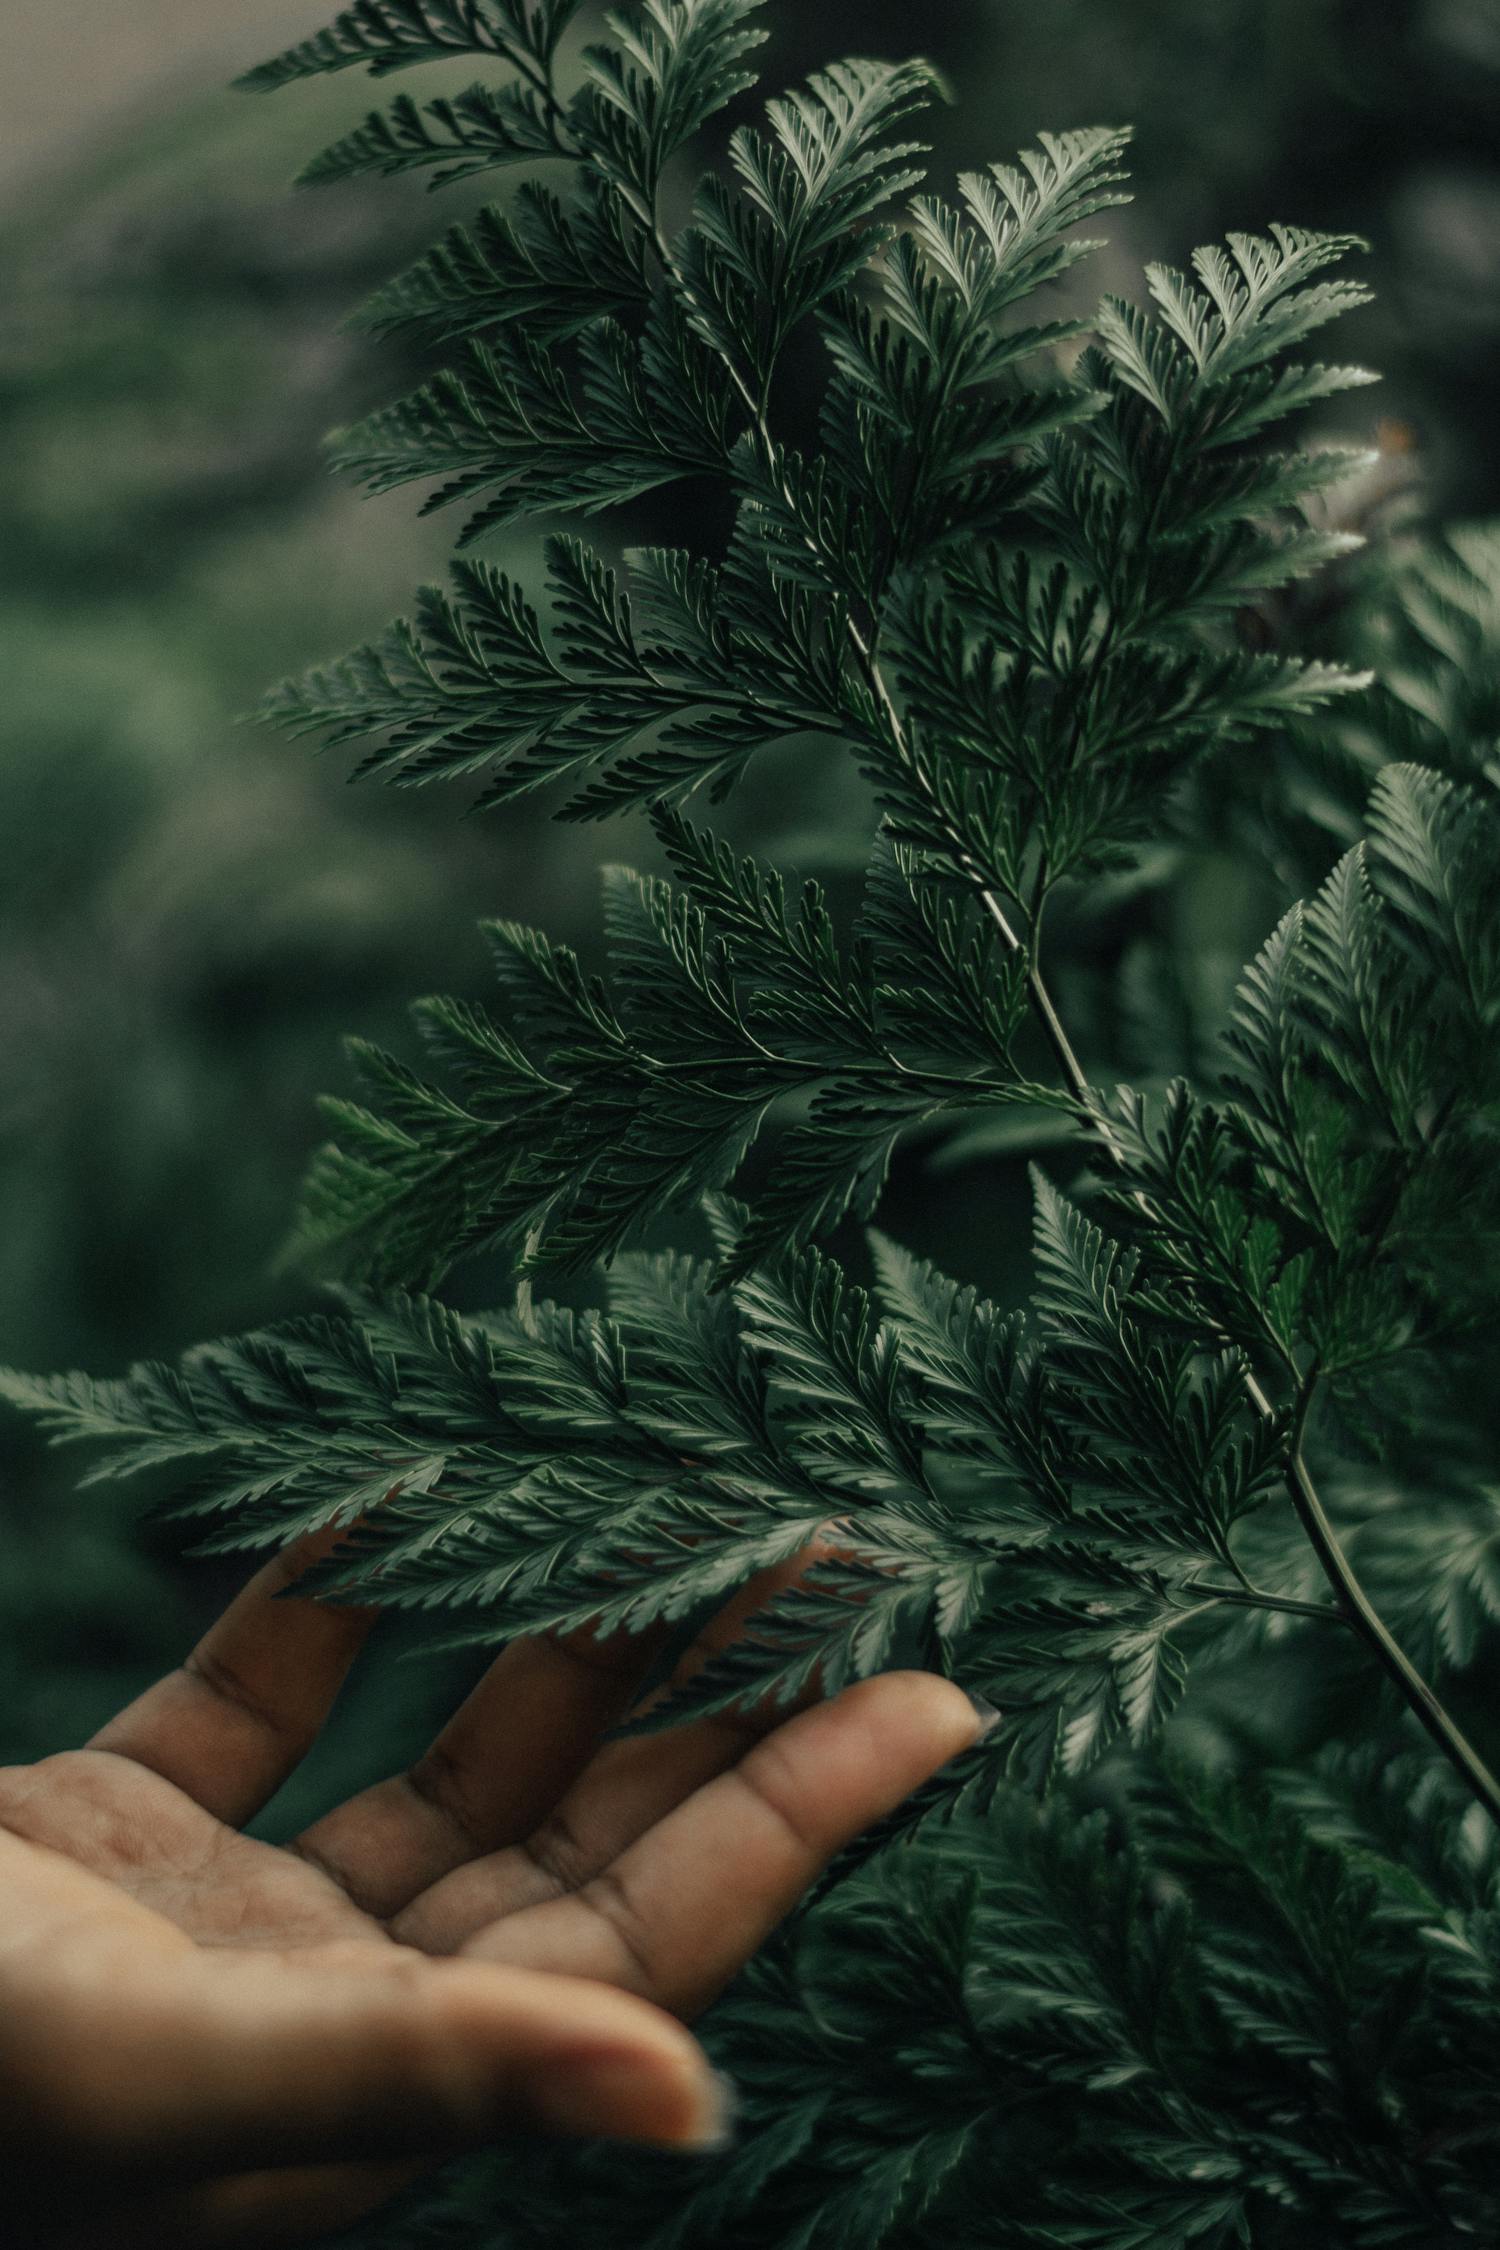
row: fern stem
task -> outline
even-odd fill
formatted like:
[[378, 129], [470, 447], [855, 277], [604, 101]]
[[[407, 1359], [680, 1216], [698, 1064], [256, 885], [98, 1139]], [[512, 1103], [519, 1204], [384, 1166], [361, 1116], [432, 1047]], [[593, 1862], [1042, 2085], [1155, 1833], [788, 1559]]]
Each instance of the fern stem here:
[[[1027, 987], [1035, 1013], [1058, 1065], [1061, 1076], [1075, 1102], [1088, 1113], [1093, 1129], [1104, 1142], [1116, 1164], [1124, 1160], [1107, 1121], [1096, 1113], [1090, 1086], [1043, 978], [1033, 945], [1027, 968]], [[981, 896], [987, 910], [991, 910], [991, 894], [986, 891]], [[1006, 934], [1004, 920], [991, 912], [1002, 934]]]
[[[1341, 1614], [1366, 1642], [1418, 1720], [1494, 1820], [1500, 1825], [1500, 1784], [1431, 1687], [1403, 1651], [1370, 1600], [1344, 1552], [1306, 1464], [1303, 1438], [1317, 1387], [1316, 1370], [1303, 1383], [1294, 1416], [1286, 1472], [1288, 1490], [1303, 1530], [1335, 1595]], [[1028, 985], [1069, 1088], [1117, 1166], [1124, 1160], [1106, 1119], [1096, 1111], [1090, 1089], [1035, 963], [1028, 972]], [[1245, 1367], [1245, 1388], [1251, 1405], [1263, 1420], [1274, 1420], [1277, 1409], [1252, 1368]], [[1227, 1598], [1254, 1599], [1245, 1593]], [[1328, 1614], [1314, 1607], [1312, 1615]]]
[[499, 52], [541, 96], [558, 155], [582, 160], [584, 152], [572, 134], [567, 114], [557, 95], [552, 59], [539, 63], [521, 47], [510, 48], [503, 42]]
[[1371, 1648], [1415, 1716], [1496, 1823], [1500, 1826], [1500, 1780], [1493, 1774], [1432, 1689], [1395, 1640], [1364, 1591], [1346, 1555], [1307, 1470], [1304, 1455], [1304, 1437], [1318, 1385], [1316, 1369], [1304, 1381], [1294, 1416], [1287, 1483], [1298, 1517], [1347, 1620]]
[[1272, 1594], [1250, 1586], [1219, 1586], [1195, 1578], [1184, 1581], [1184, 1590], [1211, 1596], [1214, 1600], [1317, 1621], [1343, 1623], [1348, 1621], [1344, 1609], [1329, 1604], [1306, 1601], [1293, 1597]]

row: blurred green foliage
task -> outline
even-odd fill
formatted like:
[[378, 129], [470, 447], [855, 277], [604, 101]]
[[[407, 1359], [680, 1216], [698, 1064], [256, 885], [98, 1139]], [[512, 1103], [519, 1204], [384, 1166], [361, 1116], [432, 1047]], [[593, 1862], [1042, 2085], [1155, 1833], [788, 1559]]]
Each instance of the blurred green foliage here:
[[[67, 174], [0, 235], [8, 312], [0, 358], [0, 644], [7, 650], [0, 744], [0, 1326], [8, 1352], [110, 1363], [252, 1317], [290, 1295], [268, 1270], [293, 1183], [316, 1136], [314, 1093], [335, 1073], [342, 1030], [392, 1024], [412, 983], [474, 975], [469, 925], [500, 884], [496, 837], [345, 792], [340, 777], [236, 723], [275, 669], [336, 643], [396, 601], [436, 549], [395, 510], [362, 512], [322, 472], [320, 435], [391, 374], [338, 333], [341, 316], [405, 243], [421, 242], [428, 213], [368, 198], [307, 199], [287, 221], [298, 124], [261, 107], [224, 101], [173, 117]], [[12, 1432], [2, 1493], [8, 1558], [0, 1609], [7, 1756], [66, 1741], [164, 1660], [218, 1590], [159, 1567], [166, 1547], [73, 1497]]]

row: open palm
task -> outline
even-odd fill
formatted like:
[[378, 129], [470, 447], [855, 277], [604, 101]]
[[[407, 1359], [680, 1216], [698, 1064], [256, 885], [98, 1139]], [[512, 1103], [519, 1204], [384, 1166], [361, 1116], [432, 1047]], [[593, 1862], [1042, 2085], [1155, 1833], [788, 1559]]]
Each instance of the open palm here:
[[[506, 1649], [414, 1768], [348, 1800], [282, 1849], [239, 1833], [313, 1744], [373, 1615], [282, 1597], [312, 1554], [304, 1545], [258, 1574], [186, 1662], [109, 1724], [87, 1749], [0, 1773], [0, 2190], [26, 2241], [90, 2250], [169, 2241], [179, 2250], [297, 2241], [357, 2217], [430, 2162], [517, 2123], [701, 2147], [723, 2129], [722, 2094], [682, 2023], [730, 1978], [832, 1853], [974, 1738], [982, 1722], [960, 1690], [924, 1674], [886, 1675], [770, 1729], [714, 1717], [656, 1736], [600, 1741], [633, 1701], [650, 1648], [638, 1642], [524, 1640]], [[720, 1617], [688, 1666], [735, 1634], [746, 1599]]]

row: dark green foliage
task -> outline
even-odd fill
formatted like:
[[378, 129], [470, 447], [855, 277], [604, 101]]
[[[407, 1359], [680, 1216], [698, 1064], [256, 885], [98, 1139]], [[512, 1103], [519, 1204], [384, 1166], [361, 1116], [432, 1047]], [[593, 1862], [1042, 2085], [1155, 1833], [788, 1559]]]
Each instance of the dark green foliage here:
[[[1385, 1631], [1460, 1693], [1494, 1639], [1499, 1528], [1472, 1401], [1493, 1316], [1499, 985], [1493, 582], [1462, 549], [1383, 576], [1360, 628], [1383, 677], [1279, 629], [1287, 590], [1355, 550], [1326, 497], [1366, 457], [1301, 439], [1292, 418], [1368, 379], [1301, 348], [1365, 292], [1337, 269], [1358, 243], [1287, 226], [1231, 237], [1080, 320], [1040, 295], [1094, 246], [1077, 233], [1123, 200], [1124, 134], [1074, 130], [917, 201], [925, 64], [841, 63], [738, 126], [675, 234], [663, 216], [668, 161], [748, 85], [759, 11], [747, 0], [658, 0], [616, 16], [563, 92], [556, 43], [571, 9], [368, 3], [253, 80], [477, 50], [509, 68], [507, 85], [371, 120], [315, 171], [558, 157], [569, 168], [476, 218], [377, 298], [369, 316], [457, 354], [414, 395], [343, 436], [340, 461], [374, 486], [441, 479], [427, 505], [480, 501], [459, 543], [530, 514], [595, 514], [683, 478], [712, 479], [727, 505], [723, 545], [602, 551], [553, 531], [540, 598], [471, 558], [379, 642], [276, 692], [275, 716], [365, 751], [362, 770], [400, 785], [481, 776], [481, 806], [547, 787], [572, 819], [644, 809], [671, 873], [606, 872], [602, 975], [534, 928], [489, 924], [499, 1004], [421, 1001], [422, 1068], [370, 1046], [309, 1182], [300, 1244], [349, 1278], [338, 1310], [105, 1381], [5, 1378], [59, 1437], [107, 1440], [106, 1474], [178, 1469], [211, 1548], [263, 1548], [316, 1525], [347, 1527], [320, 1581], [329, 1596], [439, 1613], [446, 1638], [693, 1620], [758, 1569], [819, 1545], [807, 1572], [654, 1720], [806, 1694], [902, 1662], [953, 1671], [1003, 1707], [992, 1746], [938, 1781], [727, 2011], [722, 2041], [754, 2096], [745, 2152], [686, 2195], [647, 2168], [601, 2188], [616, 2238], [660, 2244], [1258, 2244], [1410, 2249], [1493, 2233], [1494, 2065], [1492, 1777]], [[1217, 774], [1233, 821], [1267, 773], [1265, 825], [1320, 840], [1290, 863], [1302, 893], [1244, 976], [1210, 1067], [1113, 1090], [1092, 1083], [1051, 994], [1042, 932], [1199, 834]], [[822, 1238], [877, 1209], [893, 1158], [967, 1134], [992, 1110], [1053, 1120], [1069, 1191], [1037, 1172], [1031, 1305], [1009, 1311], [879, 1235], [868, 1291]], [[869, 813], [858, 903], [786, 877], [705, 824], [755, 758], [852, 759]], [[1234, 1702], [1287, 1656], [1369, 1703], [1382, 1663], [1481, 1802], [1413, 1750], [1379, 1783], [1395, 1712], [1364, 1712], [1374, 1749], [1243, 1786], [1256, 1720]], [[576, 2239], [589, 2180], [541, 2170], [520, 2194], [522, 2240]], [[464, 1318], [429, 1294], [457, 1260], [502, 1260], [513, 1300]], [[825, 351], [800, 451], [782, 434], [788, 343]], [[543, 1301], [537, 1283], [602, 1268], [603, 1310]], [[1146, 1746], [1189, 1694], [1165, 1776]], [[699, 1254], [658, 1247], [663, 1228], [707, 1223]]]
[[[1284, 724], [1357, 681], [1337, 667], [1236, 651], [1223, 615], [1348, 542], [1306, 529], [1292, 506], [1329, 479], [1328, 457], [1261, 454], [1245, 443], [1297, 405], [1355, 379], [1345, 370], [1285, 368], [1278, 353], [1359, 295], [1322, 271], [1350, 245], [1282, 229], [1200, 262], [1205, 292], [1158, 272], [1159, 326], [1112, 301], [1072, 381], [1022, 378], [1076, 323], [1015, 324], [1013, 310], [1081, 254], [1070, 230], [1120, 199], [1122, 134], [1051, 135], [1022, 164], [964, 178], [961, 206], [919, 200], [908, 231], [868, 230], [870, 212], [911, 183], [907, 144], [881, 144], [921, 93], [921, 73], [868, 65], [770, 109], [771, 138], [733, 136], [733, 186], [711, 180], [683, 244], [650, 225], [661, 281], [633, 340], [611, 307], [611, 270], [639, 292], [643, 268], [606, 250], [592, 326], [583, 326], [577, 241], [543, 284], [568, 222], [555, 197], [532, 202], [524, 307], [547, 293], [551, 319], [491, 322], [460, 368], [344, 441], [341, 456], [375, 482], [455, 470], [436, 500], [503, 487], [464, 534], [546, 504], [594, 508], [677, 474], [716, 467], [740, 498], [724, 561], [655, 548], [631, 553], [626, 583], [571, 540], [550, 545], [552, 631], [507, 579], [467, 564], [382, 644], [280, 692], [279, 715], [342, 740], [376, 736], [367, 768], [404, 783], [494, 766], [484, 802], [566, 778], [575, 815], [722, 793], [768, 739], [834, 735], [853, 747], [887, 813], [859, 947], [875, 985], [872, 1019], [851, 1038], [844, 999], [823, 1026], [759, 956], [748, 997], [714, 896], [614, 895], [621, 1014], [526, 938], [522, 980], [548, 979], [548, 1020], [517, 1023], [527, 1061], [480, 1029], [502, 1080], [523, 1069], [524, 1109], [469, 1073], [469, 1103], [368, 1059], [399, 1110], [353, 1114], [315, 1177], [308, 1218], [316, 1242], [357, 1239], [369, 1272], [425, 1282], [457, 1252], [550, 1229], [549, 1251], [568, 1262], [606, 1250], [662, 1203], [724, 1180], [779, 1092], [814, 1095], [747, 1244], [760, 1248], [868, 1205], [902, 1128], [1000, 1083], [1026, 1099], [1007, 1052], [1021, 993], [944, 887], [954, 880], [1013, 901], [988, 947], [998, 955], [1062, 880], [1109, 861], [1155, 817], [1175, 777], [1204, 746]], [[826, 300], [821, 325], [833, 357], [816, 468], [779, 446], [765, 415], [769, 383], [789, 326]], [[645, 45], [669, 83], [706, 100], [689, 7], [672, 14], [681, 58], [659, 25]], [[614, 140], [590, 141], [584, 96], [575, 121], [595, 167], [580, 174], [579, 226], [602, 242], [598, 174], [619, 175]], [[474, 273], [477, 237], [403, 284], [438, 296], [455, 258]], [[879, 309], [847, 292], [853, 261], [880, 276]], [[494, 255], [511, 278], [522, 235], [494, 219]], [[687, 1039], [680, 1058], [652, 1043], [663, 1016]], [[1144, 351], [1167, 390], [1140, 397]], [[707, 1109], [681, 1106], [690, 1069]], [[904, 1052], [903, 1023], [936, 1052]]]
[[1189, 2245], [1299, 2250], [1315, 2239], [1361, 2250], [1486, 2240], [1500, 2221], [1493, 2164], [1496, 1878], [1494, 1838], [1464, 1823], [1462, 1801], [1424, 1761], [1344, 1754], [1248, 1787], [1174, 1763], [1139, 1760], [1131, 1789], [1108, 1811], [1060, 1788], [1045, 1807], [1012, 1788], [849, 1877], [742, 1986], [720, 2029], [718, 2052], [744, 2092], [748, 2122], [737, 2151], [711, 2162], [533, 2159], [503, 2150], [385, 2237], [395, 2250], [475, 2239], [560, 2246], [582, 2234], [666, 2250], [756, 2250], [764, 2243], [934, 2245], [946, 2240], [1066, 2250], [1188, 2250]]

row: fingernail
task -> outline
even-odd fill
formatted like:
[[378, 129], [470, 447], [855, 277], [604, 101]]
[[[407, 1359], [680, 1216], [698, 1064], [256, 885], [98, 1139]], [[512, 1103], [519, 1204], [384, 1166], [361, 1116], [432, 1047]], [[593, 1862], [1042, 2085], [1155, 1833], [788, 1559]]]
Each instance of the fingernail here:
[[999, 1725], [1002, 1715], [999, 1709], [982, 1696], [965, 1688], [965, 1693], [979, 1720], [979, 1731], [975, 1738], [976, 1742], [984, 1740]]
[[733, 2080], [722, 2071], [712, 2070], [702, 2076], [700, 2083], [703, 2098], [701, 2112], [690, 2131], [669, 2144], [691, 2154], [721, 2153], [733, 2146], [738, 2138], [739, 2092]]
[[705, 2122], [704, 2136], [690, 2145], [705, 2152], [725, 2151], [737, 2142], [741, 2102], [739, 2090], [733, 2079], [723, 2072], [716, 2070], [709, 2075], [715, 2106]]

